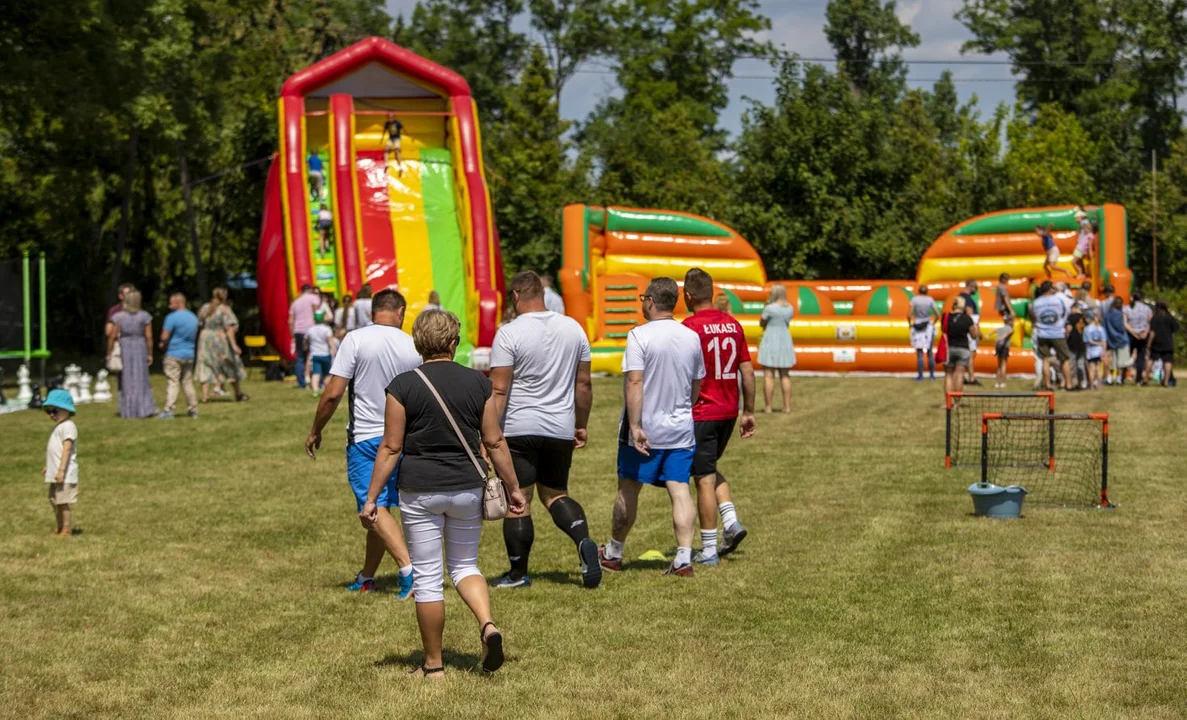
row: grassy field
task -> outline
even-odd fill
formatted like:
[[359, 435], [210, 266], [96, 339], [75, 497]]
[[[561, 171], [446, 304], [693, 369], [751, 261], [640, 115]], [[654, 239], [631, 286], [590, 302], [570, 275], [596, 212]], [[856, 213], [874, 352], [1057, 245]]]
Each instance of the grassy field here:
[[[760, 417], [757, 437], [733, 445], [723, 464], [751, 537], [733, 557], [690, 580], [661, 577], [659, 566], [635, 562], [596, 591], [581, 590], [572, 544], [542, 515], [537, 523], [532, 589], [494, 592], [495, 614], [507, 638], [509, 663], [492, 678], [473, 671], [479, 649], [477, 627], [454, 592], [447, 591], [447, 681], [428, 684], [403, 677], [420, 655], [413, 607], [388, 592], [359, 597], [342, 589], [359, 567], [362, 536], [343, 471], [342, 417], [334, 421], [323, 458], [310, 462], [301, 448], [315, 406], [309, 395], [275, 384], [251, 383], [252, 402], [204, 405], [200, 421], [120, 421], [114, 404], [83, 406], [79, 415], [82, 478], [74, 539], [56, 539], [40, 473], [50, 423], [41, 412], [0, 416], [0, 717], [458, 717], [1087, 716], [1183, 717], [1187, 712], [1187, 500], [1183, 491], [1184, 403], [1179, 391], [1150, 388], [1059, 395], [1059, 410], [1111, 412], [1114, 512], [1033, 509], [1017, 523], [975, 519], [965, 490], [973, 474], [942, 469], [943, 421], [938, 384], [886, 379], [796, 379], [793, 414]], [[621, 397], [618, 380], [597, 380], [590, 446], [574, 465], [573, 494], [585, 505], [598, 542], [607, 539], [614, 486], [614, 436]], [[646, 491], [626, 555], [673, 550], [668, 503], [661, 491]], [[483, 537], [481, 568], [491, 578], [507, 569], [500, 533], [492, 523]], [[394, 565], [383, 566], [389, 591]]]

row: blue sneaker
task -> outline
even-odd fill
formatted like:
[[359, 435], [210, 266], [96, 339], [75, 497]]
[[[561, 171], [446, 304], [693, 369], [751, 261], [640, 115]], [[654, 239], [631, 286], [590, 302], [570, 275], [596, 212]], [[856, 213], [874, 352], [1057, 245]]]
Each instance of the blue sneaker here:
[[531, 583], [530, 578], [527, 574], [519, 575], [514, 574], [511, 570], [504, 574], [492, 582], [492, 586], [496, 588], [509, 589], [513, 588], [530, 587]]
[[157, 419], [174, 419], [174, 414], [170, 412], [165, 411], [156, 415]]
[[348, 585], [346, 589], [352, 592], [369, 593], [375, 591], [375, 584], [374, 579], [362, 580], [356, 576], [355, 581]]
[[710, 557], [706, 556], [702, 551], [699, 551], [693, 555], [693, 563], [695, 564], [709, 566], [718, 566], [720, 563], [720, 554], [715, 554]]
[[414, 573], [410, 573], [406, 576], [402, 575], [398, 576], [399, 585], [398, 600], [405, 600], [413, 595], [413, 585]]

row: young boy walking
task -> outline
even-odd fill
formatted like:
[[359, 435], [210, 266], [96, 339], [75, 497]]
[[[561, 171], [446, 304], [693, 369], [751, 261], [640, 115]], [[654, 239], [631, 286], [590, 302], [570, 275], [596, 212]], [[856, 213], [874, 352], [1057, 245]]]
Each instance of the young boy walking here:
[[71, 506], [77, 502], [78, 469], [77, 458], [77, 448], [78, 430], [72, 418], [76, 410], [71, 395], [65, 389], [52, 389], [42, 406], [55, 425], [46, 447], [46, 463], [43, 472], [44, 480], [49, 486], [49, 500], [54, 508], [56, 520], [55, 536], [68, 537], [72, 535]]
[[995, 388], [1001, 389], [1006, 387], [1007, 369], [1010, 350], [1010, 343], [1014, 328], [1015, 319], [1013, 313], [1003, 317], [1003, 325], [994, 331], [995, 341], [995, 353], [997, 360], [997, 374]]

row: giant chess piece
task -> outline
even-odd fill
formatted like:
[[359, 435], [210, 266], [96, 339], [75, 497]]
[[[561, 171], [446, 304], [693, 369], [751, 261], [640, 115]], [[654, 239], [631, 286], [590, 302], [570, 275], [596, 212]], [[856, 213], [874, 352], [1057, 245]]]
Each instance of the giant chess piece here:
[[19, 404], [27, 405], [33, 397], [30, 381], [30, 374], [27, 366], [23, 364], [19, 367], [17, 375], [18, 385], [18, 394], [16, 400]]
[[31, 398], [28, 404], [28, 409], [41, 409], [43, 406], [43, 401], [40, 390], [39, 385], [34, 382], [31, 387]]
[[73, 401], [77, 404], [80, 400], [80, 394], [79, 389], [81, 373], [81, 367], [75, 364], [71, 364], [65, 368], [66, 377], [64, 387], [70, 394]]
[[3, 387], [4, 372], [3, 368], [0, 368], [0, 406], [4, 406], [7, 405], [7, 399], [4, 394]]
[[108, 371], [105, 369], [100, 369], [97, 374], [92, 399], [93, 402], [111, 402], [112, 396], [108, 378]]
[[78, 391], [79, 395], [78, 402], [84, 404], [92, 402], [93, 398], [91, 388], [92, 378], [90, 374], [86, 373], [82, 373], [79, 379]]

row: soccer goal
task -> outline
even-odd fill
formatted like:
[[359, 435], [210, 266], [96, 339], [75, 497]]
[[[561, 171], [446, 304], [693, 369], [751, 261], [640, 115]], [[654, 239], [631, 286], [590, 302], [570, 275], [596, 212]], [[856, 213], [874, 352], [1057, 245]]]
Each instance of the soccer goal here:
[[[1055, 394], [1050, 392], [1008, 393], [983, 393], [947, 392], [946, 397], [946, 415], [945, 468], [958, 466], [977, 467], [981, 457], [981, 435], [982, 415], [988, 413], [1034, 415], [1055, 413]], [[1054, 440], [1054, 427], [1049, 434], [1052, 444]]]
[[1028, 490], [1028, 502], [1046, 505], [1112, 507], [1108, 499], [1108, 450], [1109, 420], [1107, 414], [1017, 414], [985, 413], [981, 421], [981, 480], [1001, 486], [1020, 485]]

